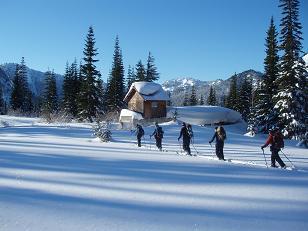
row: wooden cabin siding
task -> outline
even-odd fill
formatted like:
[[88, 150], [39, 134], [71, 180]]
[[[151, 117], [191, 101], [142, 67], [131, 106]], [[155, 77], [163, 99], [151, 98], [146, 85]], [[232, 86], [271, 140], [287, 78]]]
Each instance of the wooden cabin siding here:
[[164, 101], [145, 101], [144, 104], [144, 117], [145, 119], [156, 118], [166, 117], [166, 102]]
[[145, 119], [149, 119], [152, 118], [151, 107], [151, 101], [144, 101], [144, 115], [143, 115]]
[[139, 112], [143, 114], [144, 114], [144, 103], [143, 99], [139, 93], [137, 92], [135, 92], [135, 93], [132, 97], [128, 103], [128, 109], [132, 111]]

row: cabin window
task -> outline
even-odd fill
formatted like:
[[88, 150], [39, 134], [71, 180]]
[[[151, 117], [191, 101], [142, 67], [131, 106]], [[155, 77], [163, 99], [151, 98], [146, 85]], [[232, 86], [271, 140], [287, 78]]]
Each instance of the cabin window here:
[[154, 109], [158, 108], [158, 102], [152, 102], [152, 108], [156, 108]]

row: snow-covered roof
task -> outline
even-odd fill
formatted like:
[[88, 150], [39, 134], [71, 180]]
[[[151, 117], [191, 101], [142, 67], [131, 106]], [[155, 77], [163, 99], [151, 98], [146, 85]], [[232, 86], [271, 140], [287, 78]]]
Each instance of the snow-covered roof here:
[[137, 91], [143, 98], [145, 100], [158, 100], [169, 101], [170, 99], [166, 92], [163, 89], [161, 85], [153, 82], [145, 82], [143, 81], [139, 82], [133, 82], [129, 90], [124, 99], [124, 101], [128, 100], [128, 99], [131, 95], [133, 91]]
[[120, 115], [120, 120], [121, 122], [121, 117], [131, 117], [132, 119], [141, 120], [143, 119], [142, 115], [139, 113], [126, 109], [122, 109]]

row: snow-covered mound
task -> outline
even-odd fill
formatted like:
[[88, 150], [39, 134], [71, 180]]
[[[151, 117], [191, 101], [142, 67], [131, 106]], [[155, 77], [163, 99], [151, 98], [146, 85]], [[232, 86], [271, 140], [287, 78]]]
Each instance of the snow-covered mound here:
[[122, 109], [120, 115], [120, 121], [125, 121], [126, 118], [129, 118], [133, 120], [135, 119], [136, 120], [141, 120], [143, 119], [143, 115], [142, 117], [141, 113], [139, 113], [126, 109]]
[[177, 119], [191, 124], [197, 125], [214, 124], [222, 122], [223, 123], [235, 123], [241, 120], [241, 114], [231, 109], [217, 106], [187, 106], [183, 107], [173, 107], [168, 110], [167, 118], [168, 117], [172, 118], [176, 110], [177, 112]]
[[131, 87], [131, 88], [135, 87], [137, 91], [141, 94], [146, 95], [151, 95], [161, 90], [162, 88], [159, 84], [151, 82], [134, 82]]
[[150, 100], [165, 101], [169, 101], [170, 99], [166, 92], [163, 89], [161, 85], [156, 83], [150, 82], [140, 81], [142, 82], [136, 82], [132, 83], [132, 84], [124, 99], [124, 101], [128, 101], [128, 98], [137, 91], [141, 96], [144, 100]]

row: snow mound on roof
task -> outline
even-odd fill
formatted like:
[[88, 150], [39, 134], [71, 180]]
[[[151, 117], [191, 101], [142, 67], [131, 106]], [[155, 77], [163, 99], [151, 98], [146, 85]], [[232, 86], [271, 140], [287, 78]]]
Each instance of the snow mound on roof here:
[[132, 121], [134, 119], [138, 120], [142, 120], [143, 118], [141, 114], [127, 109], [122, 109], [120, 115], [120, 121], [121, 121], [126, 117], [131, 117]]
[[184, 107], [176, 107], [168, 108], [168, 110], [167, 117], [168, 117], [172, 118], [176, 109], [177, 113], [177, 119], [191, 124], [196, 125], [214, 124], [222, 122], [225, 123], [235, 123], [241, 120], [241, 114], [231, 109], [217, 106], [188, 106]]
[[156, 93], [160, 91], [162, 91], [162, 89], [161, 85], [156, 83], [150, 82], [134, 82], [130, 88], [135, 87], [135, 88], [140, 94], [147, 95], [151, 95]]

